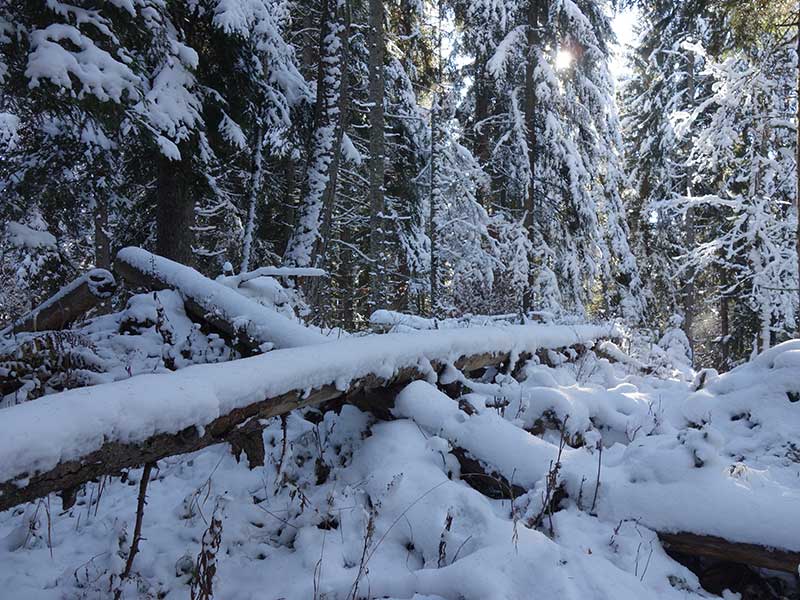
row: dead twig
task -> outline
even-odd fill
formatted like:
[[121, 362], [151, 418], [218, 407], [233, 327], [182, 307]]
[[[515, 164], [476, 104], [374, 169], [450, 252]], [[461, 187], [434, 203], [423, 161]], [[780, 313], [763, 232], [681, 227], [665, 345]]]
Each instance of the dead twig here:
[[136, 518], [133, 536], [124, 571], [120, 577], [120, 583], [115, 592], [115, 600], [119, 600], [121, 596], [122, 590], [121, 585], [123, 581], [130, 577], [134, 560], [137, 553], [141, 535], [144, 507], [146, 503], [146, 492], [151, 473], [155, 463], [147, 463], [144, 467], [139, 487]]

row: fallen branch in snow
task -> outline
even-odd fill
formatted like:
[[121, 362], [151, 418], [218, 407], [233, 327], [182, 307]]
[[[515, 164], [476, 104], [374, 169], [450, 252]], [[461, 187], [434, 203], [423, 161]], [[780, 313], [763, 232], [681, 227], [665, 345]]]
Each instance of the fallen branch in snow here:
[[61, 329], [81, 316], [101, 301], [110, 297], [116, 289], [116, 282], [113, 275], [109, 271], [102, 269], [94, 269], [75, 279], [31, 311], [1, 331], [0, 336], [8, 335], [21, 332], [35, 332]]
[[[462, 464], [462, 479], [473, 488], [491, 498], [513, 499], [535, 488], [537, 483], [544, 480], [546, 488], [539, 516], [525, 523], [530, 527], [539, 527], [545, 515], [557, 509], [558, 505], [566, 496], [566, 490], [558, 485], [558, 475], [566, 436], [562, 429], [561, 446], [556, 446], [539, 439], [499, 416], [488, 412], [470, 414], [460, 409], [457, 403], [432, 386], [422, 382], [415, 382], [404, 389], [398, 397], [394, 415], [412, 420], [425, 431], [448, 440], [452, 448], [451, 452]], [[735, 542], [718, 537], [689, 533], [666, 533], [654, 528], [665, 545], [679, 553], [743, 563], [748, 565], [795, 573], [800, 565], [800, 552], [751, 543]], [[594, 512], [597, 497], [591, 506]], [[513, 491], [510, 483], [511, 479], [515, 484]], [[598, 465], [601, 458], [598, 451]]]
[[507, 499], [512, 500], [526, 493], [526, 489], [513, 483], [499, 473], [472, 457], [470, 453], [462, 448], [453, 447], [451, 452], [459, 462], [461, 475], [461, 479], [472, 488], [491, 499]]
[[618, 345], [612, 341], [603, 341], [594, 348], [595, 354], [599, 357], [607, 360], [612, 363], [622, 363], [644, 374], [653, 374], [653, 368], [628, 355], [620, 349]]
[[[124, 570], [120, 577], [120, 584], [130, 577], [135, 557], [138, 551], [139, 542], [140, 542], [147, 488], [150, 477], [154, 464], [148, 462], [144, 467], [140, 482], [137, 503], [137, 507], [135, 525], [132, 540]], [[117, 587], [115, 594], [115, 600], [119, 600], [122, 593], [122, 587]]]
[[121, 249], [115, 260], [114, 269], [119, 275], [131, 284], [151, 290], [170, 288], [176, 290], [183, 299], [187, 313], [204, 322], [229, 337], [250, 353], [259, 353], [272, 348], [287, 348], [317, 344], [329, 341], [325, 336], [268, 308], [238, 293], [230, 288], [205, 277], [194, 269], [135, 247]]
[[797, 574], [800, 567], [800, 552], [795, 552], [753, 544], [731, 542], [720, 537], [683, 532], [675, 533], [658, 532], [658, 537], [669, 550], [682, 554], [711, 558], [732, 562], [742, 563], [752, 566]]

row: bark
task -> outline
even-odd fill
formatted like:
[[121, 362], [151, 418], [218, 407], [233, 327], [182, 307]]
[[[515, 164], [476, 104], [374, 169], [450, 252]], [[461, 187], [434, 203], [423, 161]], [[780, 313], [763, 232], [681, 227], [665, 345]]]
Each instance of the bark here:
[[22, 317], [1, 331], [0, 335], [5, 335], [27, 331], [33, 332], [63, 329], [96, 305], [111, 296], [116, 288], [116, 282], [113, 275], [109, 271], [102, 269], [94, 269], [74, 280], [63, 288], [55, 295], [42, 303], [26, 315]]
[[678, 553], [746, 564], [752, 566], [797, 574], [797, 570], [800, 563], [800, 552], [795, 552], [779, 549], [774, 549], [759, 545], [729, 541], [719, 537], [703, 535], [686, 532], [671, 533], [659, 532], [658, 535], [663, 544], [669, 549]]
[[267, 222], [267, 225], [274, 225], [272, 219], [277, 220], [281, 227], [280, 239], [278, 244], [276, 244], [276, 251], [282, 256], [285, 254], [292, 234], [291, 228], [293, 220], [294, 209], [297, 199], [297, 194], [298, 184], [297, 180], [298, 164], [296, 160], [291, 157], [287, 157], [283, 163], [285, 172], [285, 184], [282, 204], [273, 209], [271, 220]]
[[[353, 266], [352, 233], [350, 227], [345, 227], [342, 231], [341, 238], [343, 243], [341, 249], [340, 268], [340, 279], [343, 283], [344, 288], [351, 290], [357, 288], [357, 283], [354, 279]], [[355, 318], [354, 304], [350, 298], [345, 298], [340, 301], [339, 319], [344, 330], [351, 331], [354, 329], [354, 316]]]
[[729, 299], [724, 294], [720, 299], [720, 361], [721, 359], [719, 371], [724, 372], [729, 369], [729, 338], [730, 334], [729, 315]]
[[495, 471], [488, 468], [464, 449], [454, 446], [452, 453], [458, 461], [460, 466], [461, 478], [468, 485], [482, 494], [490, 498], [499, 500], [506, 499], [514, 499], [524, 495], [527, 491], [522, 487], [512, 483], [502, 475]]
[[[186, 265], [192, 264], [193, 254], [192, 249], [193, 235], [192, 228], [195, 221], [194, 205], [189, 182], [191, 170], [189, 160], [185, 158], [175, 161], [160, 154], [156, 157], [157, 165], [156, 192], [157, 196], [156, 211], [156, 253]], [[182, 148], [182, 152], [187, 153], [188, 149]]]
[[314, 266], [325, 268], [332, 226], [332, 221], [339, 171], [342, 155], [342, 143], [344, 135], [349, 123], [350, 104], [349, 89], [349, 69], [350, 55], [349, 44], [351, 20], [349, 2], [344, 2], [340, 8], [337, 2], [333, 4], [338, 20], [342, 25], [339, 35], [341, 47], [339, 60], [340, 78], [339, 96], [337, 110], [332, 112], [329, 118], [336, 119], [334, 138], [334, 143], [329, 171], [329, 177], [323, 198], [323, 217]]
[[[319, 40], [319, 55], [314, 126], [314, 131], [310, 144], [302, 194], [303, 199], [292, 236], [288, 243], [285, 258], [286, 262], [294, 266], [322, 266], [325, 262], [331, 227], [343, 138], [349, 114], [348, 73], [350, 25], [349, 5], [346, 1], [342, 6], [335, 0], [325, 0], [322, 5]], [[311, 295], [319, 291], [317, 287], [311, 287]]]
[[383, 254], [384, 232], [383, 214], [385, 209], [384, 186], [385, 180], [384, 104], [384, 91], [385, 86], [384, 65], [385, 44], [384, 35], [384, 0], [369, 0], [369, 100], [370, 104], [369, 121], [370, 130], [369, 137], [370, 157], [369, 166], [370, 210], [370, 297], [372, 309], [382, 308], [384, 304], [385, 287], [385, 258]]

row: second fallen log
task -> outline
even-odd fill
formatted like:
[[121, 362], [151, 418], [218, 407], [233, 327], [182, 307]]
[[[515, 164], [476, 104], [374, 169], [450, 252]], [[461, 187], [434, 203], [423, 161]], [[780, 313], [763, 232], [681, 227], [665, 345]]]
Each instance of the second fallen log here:
[[191, 268], [136, 247], [129, 247], [121, 250], [115, 260], [114, 269], [120, 276], [133, 285], [145, 287], [149, 290], [174, 289], [181, 295], [188, 313], [226, 335], [251, 352], [258, 353], [274, 348], [289, 348], [323, 343], [329, 340], [319, 332], [292, 320], [238, 293], [234, 290], [210, 279]]
[[94, 269], [77, 278], [62, 288], [54, 295], [1, 331], [0, 336], [23, 332], [36, 332], [61, 329], [83, 315], [90, 309], [113, 294], [116, 288], [116, 282], [113, 275], [109, 271], [102, 269]]

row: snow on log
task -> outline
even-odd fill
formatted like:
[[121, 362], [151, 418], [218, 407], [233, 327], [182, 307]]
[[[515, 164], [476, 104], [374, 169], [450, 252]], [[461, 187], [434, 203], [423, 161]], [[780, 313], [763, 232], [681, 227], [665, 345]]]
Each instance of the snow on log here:
[[499, 315], [477, 315], [468, 317], [440, 319], [423, 317], [385, 309], [380, 309], [373, 312], [369, 320], [374, 329], [381, 331], [403, 332], [429, 330], [460, 328], [472, 326], [484, 326], [508, 324], [519, 322], [519, 315], [514, 313]]
[[468, 415], [460, 409], [459, 405], [442, 392], [424, 381], [417, 381], [410, 384], [398, 395], [394, 412], [396, 416], [411, 419], [424, 429], [447, 440], [487, 467], [487, 471], [494, 471], [511, 483], [530, 489], [546, 475], [551, 462], [556, 458], [557, 447], [531, 434], [491, 411]]
[[449, 364], [467, 372], [513, 360], [523, 352], [535, 353], [536, 349], [588, 345], [617, 333], [610, 327], [525, 325], [500, 328], [478, 328], [404, 334], [371, 335], [300, 348], [285, 349], [226, 363], [193, 366], [173, 373], [143, 375], [113, 383], [68, 391], [4, 409], [0, 423], [0, 511], [55, 491], [67, 490], [101, 475], [227, 441], [232, 435], [243, 434], [258, 426], [258, 420], [286, 413], [297, 408], [361, 393], [366, 390], [423, 379], [433, 381]]
[[31, 311], [1, 331], [0, 336], [26, 331], [35, 332], [61, 329], [85, 313], [101, 301], [110, 297], [116, 289], [116, 282], [113, 275], [105, 269], [94, 269], [75, 279]]
[[327, 276], [327, 272], [323, 269], [307, 267], [260, 267], [256, 269], [234, 276], [238, 283], [242, 283], [260, 277], [280, 277], [297, 278], [320, 277]]
[[[664, 494], [665, 482], [653, 487], [647, 480], [635, 484], [624, 467], [605, 465], [602, 470], [599, 511], [609, 522], [632, 520], [654, 530], [669, 548], [679, 553], [744, 563], [753, 566], [794, 573], [800, 568], [800, 548], [791, 497], [784, 499], [768, 494], [756, 496], [745, 485], [724, 489], [718, 473], [711, 472], [701, 477], [694, 468], [695, 479], [684, 488]], [[425, 381], [415, 381], [404, 388], [395, 400], [394, 416], [411, 420], [428, 433], [448, 440], [459, 463], [469, 471], [461, 476], [470, 486], [492, 498], [517, 498], [527, 490], [541, 489], [549, 470], [558, 456], [558, 447], [531, 434], [491, 410], [469, 414], [459, 409], [459, 404]], [[583, 483], [591, 487], [598, 459], [584, 450], [566, 447], [561, 456], [561, 480], [576, 498]], [[741, 519], [746, 515], [753, 523], [753, 527], [742, 527]], [[782, 530], [774, 527], [783, 519]], [[696, 531], [681, 530], [689, 526]], [[654, 462], [645, 463], [656, 469]]]
[[289, 348], [323, 343], [329, 341], [325, 336], [266, 307], [240, 294], [228, 287], [207, 278], [193, 269], [136, 247], [130, 247], [120, 250], [113, 265], [117, 273], [127, 281], [153, 290], [167, 288], [175, 289], [183, 298], [187, 312], [211, 325], [253, 352], [260, 352], [273, 348]]

